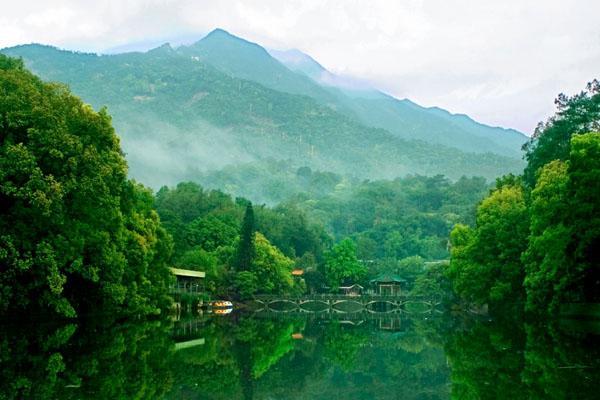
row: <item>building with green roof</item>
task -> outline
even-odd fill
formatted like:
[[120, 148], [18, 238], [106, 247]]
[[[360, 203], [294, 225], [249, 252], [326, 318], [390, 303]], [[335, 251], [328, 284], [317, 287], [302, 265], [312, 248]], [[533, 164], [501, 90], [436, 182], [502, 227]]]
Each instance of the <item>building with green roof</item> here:
[[406, 280], [397, 275], [389, 273], [384, 273], [371, 280], [370, 282], [375, 288], [375, 293], [379, 295], [386, 296], [397, 296], [401, 295], [402, 287], [406, 284]]

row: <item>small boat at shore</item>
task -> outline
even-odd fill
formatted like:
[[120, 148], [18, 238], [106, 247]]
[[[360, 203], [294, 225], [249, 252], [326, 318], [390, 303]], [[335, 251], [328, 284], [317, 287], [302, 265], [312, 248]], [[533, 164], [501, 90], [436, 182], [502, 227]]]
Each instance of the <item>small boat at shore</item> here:
[[215, 308], [233, 308], [233, 303], [230, 301], [220, 300], [216, 300], [209, 303], [210, 307]]

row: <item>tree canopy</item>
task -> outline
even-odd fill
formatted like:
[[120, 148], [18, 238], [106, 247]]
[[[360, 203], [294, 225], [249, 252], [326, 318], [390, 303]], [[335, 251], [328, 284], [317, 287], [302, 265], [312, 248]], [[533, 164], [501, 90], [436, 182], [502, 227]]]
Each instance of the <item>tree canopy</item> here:
[[357, 260], [356, 246], [350, 239], [344, 239], [337, 244], [326, 254], [325, 271], [325, 276], [328, 284], [332, 290], [335, 290], [344, 284], [356, 283], [366, 277], [367, 272], [367, 268]]
[[166, 289], [170, 275], [165, 263], [169, 257], [171, 244], [152, 205], [152, 195], [140, 185], [127, 180], [127, 166], [109, 116], [105, 108], [97, 112], [72, 94], [65, 86], [43, 82], [24, 68], [21, 61], [0, 56], [0, 313], [22, 311], [47, 311], [69, 317], [103, 308], [119, 312], [154, 313], [169, 305]]
[[507, 176], [498, 180], [497, 187], [478, 207], [475, 228], [457, 224], [451, 235], [451, 262], [448, 273], [458, 294], [467, 300], [482, 304], [506, 299], [509, 294], [519, 300], [524, 289], [525, 309], [530, 312], [556, 314], [563, 303], [596, 302], [600, 300], [600, 212], [600, 133], [589, 131], [600, 129], [600, 83], [595, 80], [588, 84], [586, 90], [572, 97], [560, 95], [556, 101], [558, 112], [546, 122], [540, 124], [530, 142], [525, 146], [528, 163], [523, 177]]

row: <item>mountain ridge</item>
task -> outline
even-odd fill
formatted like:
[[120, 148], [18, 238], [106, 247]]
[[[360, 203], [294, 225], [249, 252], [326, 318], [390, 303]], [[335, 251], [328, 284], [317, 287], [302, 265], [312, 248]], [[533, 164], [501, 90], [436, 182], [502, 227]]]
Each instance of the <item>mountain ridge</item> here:
[[[341, 112], [354, 117], [367, 126], [385, 129], [401, 138], [423, 140], [428, 142], [457, 148], [464, 151], [481, 153], [490, 152], [517, 158], [521, 156], [521, 147], [528, 137], [514, 129], [499, 127], [492, 127], [476, 121], [469, 117], [469, 121], [459, 121], [461, 114], [441, 114], [434, 109], [421, 106], [407, 99], [409, 104], [377, 89], [364, 86], [353, 88], [344, 87], [337, 76], [326, 69], [314, 58], [296, 49], [285, 51], [268, 51], [258, 44], [233, 35], [219, 28], [187, 48], [202, 48], [207, 41], [213, 50], [217, 47], [222, 50], [227, 49], [233, 44], [250, 46], [254, 49], [261, 49], [260, 55], [249, 60], [241, 51], [234, 52], [205, 54], [204, 61], [220, 69], [229, 71], [236, 77], [254, 80], [271, 88], [296, 94], [308, 95]], [[312, 72], [298, 66], [298, 59], [303, 65], [310, 64]], [[317, 87], [313, 85], [308, 88], [306, 81], [302, 81], [307, 76]], [[406, 104], [412, 108], [413, 117], [408, 118]], [[386, 109], [385, 115], [379, 114], [377, 109], [382, 107]], [[284, 77], [285, 82], [274, 80], [275, 76]], [[265, 75], [251, 74], [254, 70], [260, 70]], [[186, 52], [186, 46], [182, 46], [177, 50]], [[287, 67], [287, 72], [280, 67]]]
[[[63, 82], [71, 86], [72, 90], [96, 108], [107, 105], [123, 144], [133, 177], [154, 187], [197, 178], [202, 171], [218, 169], [225, 166], [268, 159], [285, 160], [292, 165], [351, 175], [364, 179], [390, 179], [408, 174], [436, 175], [444, 174], [455, 180], [463, 175], [480, 175], [492, 179], [505, 172], [519, 172], [521, 160], [490, 153], [476, 154], [418, 140], [400, 138], [383, 129], [364, 125], [350, 113], [339, 111], [344, 105], [332, 107], [321, 99], [272, 89], [253, 80], [241, 79], [206, 62], [197, 55], [166, 46], [160, 46], [150, 51], [107, 55], [72, 52], [46, 46], [24, 45], [0, 51], [8, 55], [23, 57], [27, 66], [45, 79]], [[275, 68], [285, 68], [286, 74], [295, 74], [279, 63]], [[306, 77], [310, 85], [317, 85]]]

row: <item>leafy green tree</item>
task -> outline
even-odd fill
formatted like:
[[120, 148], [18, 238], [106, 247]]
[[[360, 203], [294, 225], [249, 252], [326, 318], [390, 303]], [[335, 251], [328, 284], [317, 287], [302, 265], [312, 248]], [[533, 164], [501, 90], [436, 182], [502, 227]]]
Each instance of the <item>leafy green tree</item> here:
[[548, 163], [554, 160], [567, 160], [570, 154], [571, 146], [571, 137], [576, 134], [583, 134], [588, 132], [600, 130], [600, 81], [594, 80], [587, 85], [586, 90], [570, 97], [561, 93], [555, 101], [558, 109], [556, 114], [545, 122], [538, 125], [530, 141], [523, 146], [526, 153], [527, 166], [524, 173], [525, 181], [530, 187], [534, 187], [538, 170]]
[[571, 300], [594, 302], [600, 301], [600, 184], [600, 133], [596, 132], [583, 135], [574, 135], [571, 141], [571, 150], [569, 164], [569, 184], [568, 191], [571, 202], [571, 207], [569, 207], [568, 220], [573, 233], [572, 241], [569, 246], [572, 252], [573, 263], [575, 267], [573, 279], [568, 287], [572, 295]]
[[496, 189], [482, 203], [477, 210], [476, 227], [472, 229], [457, 224], [451, 235], [452, 259], [448, 273], [458, 294], [472, 301], [481, 302], [507, 300], [509, 292], [519, 296], [522, 290], [518, 284], [524, 267], [523, 286], [526, 291], [526, 311], [556, 314], [561, 304], [572, 302], [594, 302], [600, 300], [600, 251], [600, 204], [600, 190], [597, 183], [600, 179], [600, 134], [588, 131], [600, 128], [600, 83], [595, 80], [588, 84], [586, 90], [572, 97], [560, 95], [556, 102], [559, 111], [545, 123], [539, 125], [532, 140], [525, 147], [528, 164], [523, 177], [508, 175], [497, 180]]
[[530, 311], [546, 311], [548, 306], [550, 311], [555, 311], [560, 304], [560, 300], [565, 294], [567, 278], [570, 268], [570, 262], [567, 258], [567, 248], [572, 236], [571, 227], [565, 223], [565, 217], [569, 207], [568, 198], [568, 164], [562, 161], [556, 160], [545, 165], [541, 170], [535, 187], [531, 194], [530, 213], [531, 217], [530, 234], [528, 247], [522, 256], [526, 270], [526, 277], [524, 283], [527, 293], [526, 309]]
[[311, 293], [316, 293], [321, 291], [324, 286], [326, 286], [326, 282], [321, 265], [317, 264], [316, 260], [313, 254], [307, 251], [301, 258], [296, 259], [295, 263], [295, 267], [304, 271], [303, 278], [306, 289]]
[[473, 261], [472, 253], [475, 245], [475, 231], [471, 227], [461, 224], [456, 224], [450, 235], [451, 251], [451, 259], [447, 274], [452, 283], [453, 289], [456, 294], [465, 300], [472, 302], [481, 302], [485, 301], [487, 295], [486, 291], [487, 281], [487, 277], [479, 277], [479, 265]]
[[281, 250], [287, 256], [293, 258], [298, 257], [302, 257], [305, 253], [310, 252], [320, 261], [322, 260], [323, 247], [327, 242], [328, 237], [321, 226], [309, 223], [307, 216], [296, 204], [289, 204], [285, 203], [279, 205], [272, 209], [265, 207], [256, 208], [256, 228], [267, 236], [271, 242]]
[[332, 290], [337, 290], [341, 284], [359, 281], [365, 277], [367, 273], [366, 267], [358, 261], [356, 251], [356, 246], [351, 239], [344, 239], [333, 247], [325, 256], [325, 274], [328, 284]]
[[301, 269], [305, 271], [316, 271], [319, 267], [316, 258], [312, 252], [306, 252], [305, 254], [295, 260], [295, 267]]
[[417, 277], [423, 273], [425, 268], [424, 259], [419, 256], [413, 256], [411, 257], [407, 257], [403, 259], [398, 262], [397, 272], [400, 276], [408, 281], [412, 285]]
[[205, 190], [197, 184], [192, 182], [181, 182], [174, 188], [163, 187], [156, 193], [155, 205], [164, 227], [174, 239], [173, 263], [177, 263], [179, 258], [186, 252], [200, 247], [207, 251], [215, 251], [219, 246], [231, 246], [239, 232], [240, 222], [243, 212], [230, 196], [216, 190]]
[[[123, 281], [127, 286], [127, 294], [124, 305], [128, 311], [140, 314], [149, 313], [157, 314], [162, 310], [169, 310], [173, 300], [168, 296], [168, 286], [172, 279], [171, 272], [165, 267], [169, 265], [173, 245], [171, 238], [161, 225], [158, 215], [153, 206], [154, 199], [151, 191], [142, 185], [127, 181], [126, 187], [121, 197], [122, 204], [121, 208], [125, 218], [124, 253], [127, 263], [127, 267], [124, 272]], [[84, 292], [80, 296], [87, 296]]]
[[477, 208], [476, 227], [472, 229], [458, 224], [451, 233], [451, 261], [448, 273], [457, 294], [467, 300], [481, 304], [489, 303], [498, 305], [507, 302], [511, 303], [523, 300], [522, 284], [525, 272], [519, 259], [526, 246], [529, 226], [529, 220], [523, 190], [520, 186], [502, 186], [494, 191]]
[[209, 252], [201, 248], [190, 250], [183, 254], [177, 261], [175, 265], [181, 268], [186, 269], [200, 271], [204, 271], [206, 275], [204, 280], [205, 288], [212, 292], [216, 291], [218, 283], [222, 278], [222, 271], [219, 267], [219, 260], [217, 254], [214, 252]]
[[365, 235], [359, 235], [356, 240], [357, 250], [358, 257], [364, 261], [370, 260], [369, 261], [373, 260], [377, 258], [377, 249], [378, 245], [376, 241], [369, 237]]
[[257, 276], [253, 272], [249, 271], [241, 271], [236, 273], [234, 279], [234, 284], [237, 291], [241, 299], [247, 299], [251, 298], [254, 294], [258, 292], [259, 288], [259, 282]]
[[251, 268], [251, 270], [257, 278], [260, 285], [259, 291], [265, 293], [277, 293], [282, 294], [290, 291], [294, 284], [291, 273], [294, 262], [283, 254], [279, 249], [271, 244], [266, 237], [259, 232], [255, 233], [255, 256]]
[[425, 268], [424, 272], [416, 277], [413, 287], [410, 292], [411, 295], [430, 296], [444, 303], [449, 303], [453, 298], [452, 285], [445, 272], [446, 272], [447, 264], [442, 262], [439, 262]]
[[238, 232], [238, 222], [225, 216], [217, 216], [209, 214], [205, 217], [199, 217], [186, 226], [186, 241], [188, 246], [199, 246], [203, 249], [210, 252], [215, 250], [221, 246], [227, 246], [232, 244]]
[[22, 62], [0, 56], [0, 314], [27, 310], [51, 313], [69, 317], [84, 313], [104, 310], [116, 314], [123, 312], [140, 313], [157, 313], [169, 303], [166, 291], [170, 276], [166, 263], [171, 251], [170, 241], [152, 207], [152, 196], [145, 188], [127, 180], [127, 167], [109, 116], [105, 109], [96, 112], [61, 85], [45, 83], [23, 68]]
[[191, 250], [185, 253], [179, 259], [176, 265], [182, 268], [186, 269], [202, 271], [206, 271], [208, 275], [211, 271], [215, 270], [218, 262], [216, 255], [201, 248], [195, 250]]

